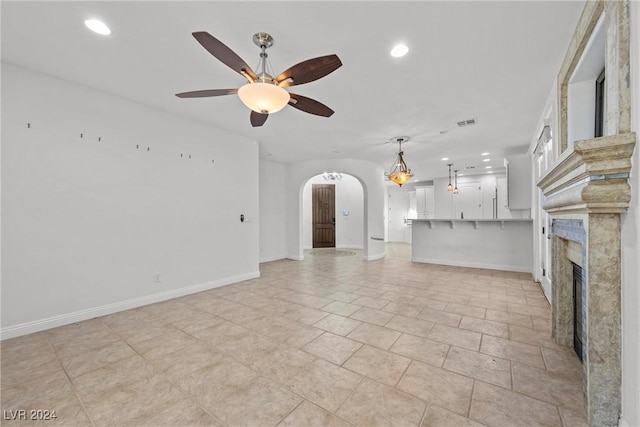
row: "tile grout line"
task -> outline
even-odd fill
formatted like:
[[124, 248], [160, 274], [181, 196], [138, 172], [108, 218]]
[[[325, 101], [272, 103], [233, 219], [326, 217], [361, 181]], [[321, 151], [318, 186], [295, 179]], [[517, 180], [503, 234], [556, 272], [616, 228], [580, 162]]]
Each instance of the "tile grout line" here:
[[65, 376], [81, 406], [85, 414], [93, 427], [97, 427], [94, 420], [86, 406], [84, 401], [80, 395], [75, 385], [64, 366], [57, 352], [49, 339], [45, 333], [44, 337], [54, 354]]
[[[358, 373], [355, 373], [362, 376], [359, 382], [353, 389], [348, 396], [344, 400], [335, 410], [331, 412], [332, 414], [341, 419], [337, 414], [337, 413], [348, 400], [354, 395], [356, 391], [365, 380], [366, 379], [370, 379], [366, 376]], [[351, 372], [355, 372], [350, 370], [349, 370]]]
[[470, 418], [471, 412], [471, 408], [473, 400], [475, 390], [476, 382], [478, 380], [474, 379], [472, 384], [472, 388], [471, 392], [468, 406], [467, 411], [467, 415], [465, 416], [469, 419], [472, 419]]
[[279, 425], [288, 417], [297, 409], [307, 400], [303, 398], [302, 399], [293, 409], [292, 409], [282, 418], [275, 424], [276, 427]]

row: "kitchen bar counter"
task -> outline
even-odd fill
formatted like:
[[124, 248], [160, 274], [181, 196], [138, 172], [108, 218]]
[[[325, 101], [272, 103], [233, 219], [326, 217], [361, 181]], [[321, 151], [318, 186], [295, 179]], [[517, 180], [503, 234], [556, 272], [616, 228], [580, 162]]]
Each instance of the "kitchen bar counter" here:
[[533, 256], [533, 219], [412, 219], [412, 261], [417, 262], [492, 269], [522, 272], [532, 272]]

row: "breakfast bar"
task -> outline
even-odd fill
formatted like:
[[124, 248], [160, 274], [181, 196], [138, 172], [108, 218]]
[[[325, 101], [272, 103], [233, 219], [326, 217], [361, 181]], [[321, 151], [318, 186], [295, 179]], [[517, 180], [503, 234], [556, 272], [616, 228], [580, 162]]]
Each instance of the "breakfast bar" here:
[[531, 272], [533, 256], [533, 219], [412, 219], [412, 261], [416, 262], [491, 269], [520, 272]]

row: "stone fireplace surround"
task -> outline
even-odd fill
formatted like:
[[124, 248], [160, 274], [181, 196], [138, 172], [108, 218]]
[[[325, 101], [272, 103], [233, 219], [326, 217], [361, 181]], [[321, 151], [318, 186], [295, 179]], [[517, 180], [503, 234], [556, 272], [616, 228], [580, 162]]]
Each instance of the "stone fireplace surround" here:
[[[627, 178], [631, 165], [630, 160], [635, 144], [635, 134], [630, 133], [576, 142], [573, 150], [562, 155], [553, 170], [538, 182], [546, 197], [543, 207], [552, 216], [552, 333], [557, 344], [573, 346], [573, 271], [571, 262], [581, 263], [583, 278], [583, 363], [585, 404], [590, 423], [594, 425], [617, 425], [620, 412], [621, 363], [620, 354], [621, 293], [620, 214], [630, 201], [630, 189]], [[576, 256], [576, 243], [582, 249]]]
[[[630, 128], [630, 64], [629, 3], [625, 1], [587, 1], [558, 77], [559, 129], [559, 145], [563, 151], [552, 167], [537, 183], [545, 197], [543, 207], [552, 217], [552, 333], [557, 344], [573, 346], [573, 271], [571, 262], [579, 261], [583, 269], [583, 388], [587, 415], [590, 425], [618, 425], [621, 407], [621, 229], [620, 214], [627, 209], [631, 195], [628, 179], [631, 168], [631, 158], [637, 138]], [[605, 129], [606, 136], [574, 142], [572, 147], [567, 140], [568, 88], [570, 79], [582, 55], [597, 22], [603, 13], [606, 20], [606, 106]]]

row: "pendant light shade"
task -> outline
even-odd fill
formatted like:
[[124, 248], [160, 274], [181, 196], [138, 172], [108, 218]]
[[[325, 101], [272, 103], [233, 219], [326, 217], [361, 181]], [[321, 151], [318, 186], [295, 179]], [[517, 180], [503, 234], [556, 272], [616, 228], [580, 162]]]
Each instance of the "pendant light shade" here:
[[452, 164], [448, 164], [449, 174], [449, 182], [447, 187], [447, 191], [451, 192], [453, 189], [452, 183], [451, 180], [451, 168]]

